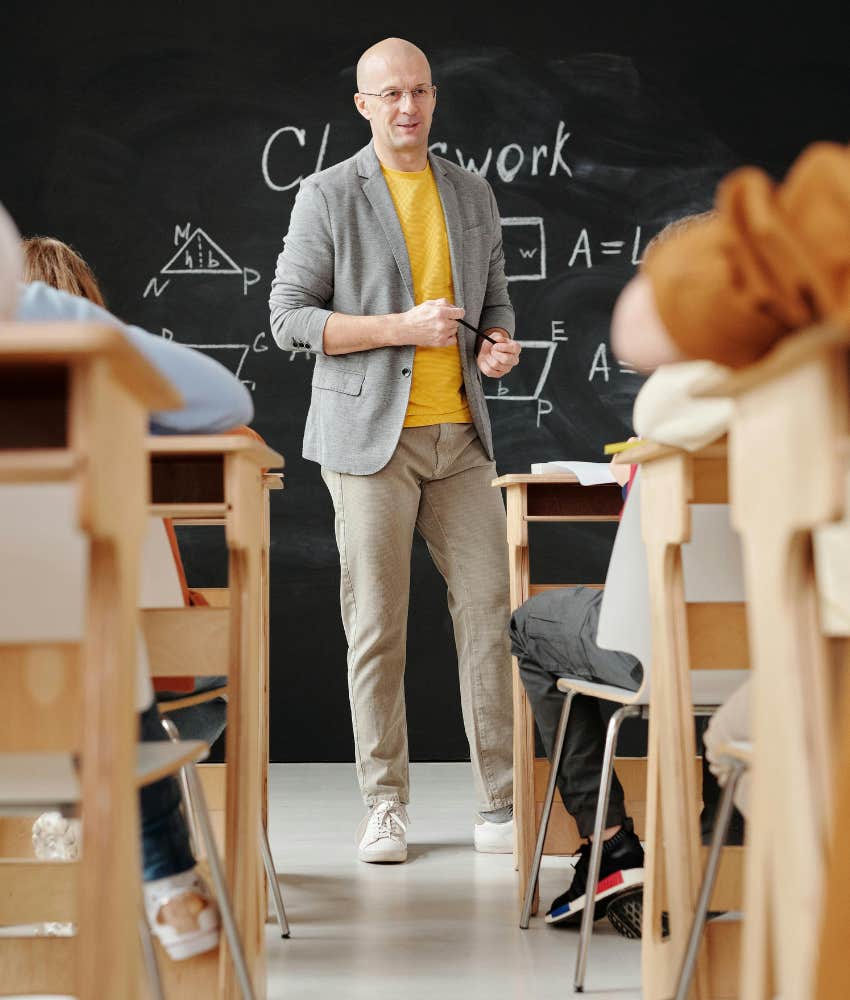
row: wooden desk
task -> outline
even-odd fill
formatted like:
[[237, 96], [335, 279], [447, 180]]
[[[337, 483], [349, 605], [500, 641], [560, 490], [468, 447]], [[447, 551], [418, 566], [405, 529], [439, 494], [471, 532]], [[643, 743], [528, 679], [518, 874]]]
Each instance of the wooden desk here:
[[[531, 583], [528, 524], [548, 522], [579, 523], [617, 521], [622, 507], [622, 492], [616, 484], [583, 487], [573, 474], [543, 475], [504, 475], [494, 480], [492, 485], [506, 489], [507, 526], [510, 567], [510, 597], [512, 610], [544, 588]], [[516, 862], [518, 870], [518, 903], [522, 904], [531, 867], [537, 831], [535, 813], [534, 779], [535, 733], [533, 715], [514, 659], [513, 688], [514, 716], [514, 818], [516, 834]], [[538, 908], [536, 896], [532, 913]]]
[[[268, 675], [268, 497], [270, 488], [280, 488], [280, 477], [264, 470], [284, 464], [281, 456], [255, 439], [238, 435], [151, 437], [147, 443], [151, 467], [151, 514], [174, 519], [176, 524], [209, 525], [224, 524], [229, 557], [227, 607], [161, 609], [142, 612], [153, 676], [226, 675], [228, 679], [227, 773], [225, 815], [225, 865], [237, 921], [258, 999], [266, 995], [264, 948], [266, 910], [266, 883], [258, 849], [260, 817], [264, 815], [268, 757], [267, 706]], [[229, 1000], [238, 996], [233, 971], [223, 945], [219, 968], [219, 996]], [[188, 984], [187, 972], [173, 968], [171, 975]]]
[[847, 757], [838, 758], [838, 693], [847, 668], [833, 661], [819, 627], [811, 538], [812, 529], [839, 518], [844, 513], [848, 434], [850, 430], [849, 330], [824, 326], [790, 335], [758, 363], [700, 387], [706, 394], [733, 398], [729, 461], [733, 519], [742, 538], [750, 609], [754, 671], [751, 708], [754, 746], [748, 831], [751, 856], [746, 883], [746, 915], [740, 997], [755, 1000], [779, 995], [807, 1000], [843, 1000], [850, 986], [846, 957], [846, 925], [821, 921], [823, 914], [839, 917], [848, 897], [845, 830], [834, 825], [836, 798], [847, 797]]
[[[0, 647], [0, 690], [7, 705], [14, 694], [30, 726], [3, 726], [0, 750], [22, 749], [15, 739], [25, 734], [31, 751], [40, 735], [48, 737], [51, 749], [81, 751], [82, 806], [87, 838], [79, 867], [69, 866], [72, 911], [45, 919], [73, 919], [79, 925], [76, 938], [0, 938], [0, 987], [4, 993], [73, 994], [83, 1000], [139, 997], [141, 979], [138, 940], [139, 872], [137, 798], [134, 776], [135, 748], [135, 676], [139, 553], [144, 529], [148, 470], [143, 448], [149, 410], [176, 408], [181, 400], [175, 390], [116, 330], [80, 324], [0, 324], [0, 483], [69, 482], [76, 486], [79, 526], [89, 539], [88, 608], [84, 642]], [[56, 729], [35, 724], [36, 715], [70, 702], [78, 709], [58, 720]], [[33, 917], [36, 903], [51, 906], [42, 878], [27, 898]]]

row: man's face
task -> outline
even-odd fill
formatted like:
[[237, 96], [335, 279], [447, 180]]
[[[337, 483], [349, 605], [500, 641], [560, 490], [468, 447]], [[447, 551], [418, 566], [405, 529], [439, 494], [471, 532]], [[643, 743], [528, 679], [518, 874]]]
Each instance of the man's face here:
[[414, 53], [390, 53], [371, 62], [361, 82], [362, 91], [355, 95], [355, 102], [361, 114], [369, 120], [377, 148], [400, 153], [426, 150], [436, 101], [428, 63], [422, 56]]

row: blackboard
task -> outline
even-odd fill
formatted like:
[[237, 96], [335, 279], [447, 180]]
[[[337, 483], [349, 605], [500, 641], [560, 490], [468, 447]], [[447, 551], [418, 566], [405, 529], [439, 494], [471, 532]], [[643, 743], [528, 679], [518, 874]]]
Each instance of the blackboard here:
[[[5, 51], [0, 69], [4, 146], [0, 167], [0, 196], [26, 234], [52, 234], [73, 243], [95, 268], [113, 310], [127, 320], [213, 354], [245, 380], [255, 397], [257, 429], [287, 458], [287, 489], [272, 502], [272, 760], [348, 760], [352, 755], [332, 510], [317, 467], [299, 458], [312, 362], [282, 353], [269, 338], [268, 288], [300, 177], [349, 156], [369, 140], [368, 128], [353, 109], [354, 65], [364, 47], [389, 33], [409, 36], [428, 51], [440, 93], [431, 139], [437, 152], [485, 174], [493, 185], [503, 219], [510, 289], [526, 351], [519, 372], [488, 390], [500, 472], [526, 471], [530, 462], [568, 457], [599, 460], [603, 443], [629, 434], [631, 403], [642, 379], [616, 362], [606, 343], [611, 306], [653, 235], [669, 220], [708, 207], [718, 178], [740, 162], [757, 162], [778, 174], [812, 138], [845, 139], [850, 75], [839, 34], [790, 22], [765, 45], [758, 17], [739, 5], [730, 23], [718, 12], [653, 12], [614, 2], [597, 11], [563, 4], [494, 16], [490, 7], [368, 9], [337, 7], [321, 0], [307, 5], [146, 4], [133, 13], [87, 4], [84, 18], [63, 4], [7, 5], [0, 16]], [[421, 546], [414, 550], [408, 669], [408, 706], [412, 758], [448, 760], [466, 757], [444, 588]], [[562, 529], [540, 531], [531, 548], [538, 579], [602, 580], [612, 539], [610, 527]], [[225, 574], [219, 543], [195, 529], [181, 539], [192, 585], [223, 585]]]

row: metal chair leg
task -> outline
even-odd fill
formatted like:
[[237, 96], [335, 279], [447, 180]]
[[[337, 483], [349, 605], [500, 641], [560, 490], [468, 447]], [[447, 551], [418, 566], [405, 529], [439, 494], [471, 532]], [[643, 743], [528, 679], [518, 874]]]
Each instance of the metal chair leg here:
[[259, 825], [259, 836], [261, 853], [271, 892], [277, 920], [282, 938], [290, 938], [290, 932], [280, 888], [272, 857], [266, 829], [261, 819]]
[[586, 888], [585, 907], [582, 916], [580, 935], [574, 978], [574, 992], [583, 993], [587, 958], [595, 911], [595, 896], [599, 878], [603, 844], [602, 838], [609, 804], [615, 749], [620, 725], [627, 715], [637, 714], [636, 710], [629, 706], [624, 706], [613, 713], [608, 725], [600, 785]]
[[185, 768], [188, 787], [197, 809], [197, 819], [206, 850], [210, 871], [218, 902], [224, 929], [233, 962], [242, 1000], [254, 1000], [254, 994], [244, 952], [233, 913], [232, 903], [217, 849], [202, 787], [194, 766], [190, 764]]
[[[186, 776], [181, 769], [179, 776], [182, 796], [191, 849], [193, 854], [196, 859], [200, 857], [200, 839], [198, 831], [195, 806], [190, 793]], [[169, 738], [173, 742], [179, 742], [180, 738], [179, 732], [174, 722], [170, 719], [163, 717], [161, 721], [162, 726]]]
[[167, 1000], [162, 981], [151, 931], [143, 906], [139, 918], [139, 934], [144, 964], [148, 974], [151, 995], [154, 1000]]
[[554, 745], [547, 788], [532, 865], [530, 871], [519, 925], [521, 929], [528, 929], [531, 911], [542, 859], [543, 850], [552, 808], [558, 771], [560, 766], [571, 707], [575, 692], [570, 690], [565, 696]]
[[701, 940], [707, 918], [712, 893], [715, 885], [722, 849], [725, 843], [733, 811], [733, 797], [742, 776], [746, 769], [746, 764], [736, 759], [732, 764], [732, 769], [724, 789], [715, 823], [710, 850], [685, 954], [676, 989], [675, 1000], [687, 1000], [691, 987]]

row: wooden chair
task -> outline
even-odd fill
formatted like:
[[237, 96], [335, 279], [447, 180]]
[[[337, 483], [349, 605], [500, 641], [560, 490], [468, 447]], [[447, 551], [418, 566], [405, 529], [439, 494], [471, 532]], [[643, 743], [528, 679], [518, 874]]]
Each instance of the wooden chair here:
[[[740, 988], [742, 1000], [765, 1000], [779, 994], [801, 1000], [846, 995], [846, 990], [828, 985], [841, 979], [846, 950], [829, 925], [824, 925], [824, 946], [818, 957], [823, 912], [832, 913], [842, 886], [826, 879], [829, 840], [841, 835], [834, 823], [836, 796], [846, 797], [846, 778], [836, 763], [838, 689], [845, 668], [834, 661], [820, 628], [812, 554], [812, 531], [843, 514], [847, 451], [850, 330], [820, 326], [789, 337], [757, 364], [706, 384], [702, 393], [733, 398], [734, 410], [729, 438], [729, 463], [733, 517], [744, 547], [754, 672], [752, 693], [754, 750], [749, 828], [750, 857], [746, 885], [746, 918]], [[834, 838], [839, 857], [846, 848]]]
[[[742, 593], [708, 603], [685, 591], [685, 564], [699, 505], [727, 503], [726, 445], [720, 442], [693, 454], [661, 445], [642, 445], [631, 450], [623, 460], [639, 464], [643, 494], [642, 521], [648, 567], [652, 638], [653, 684], [650, 707], [646, 877], [643, 908], [642, 953], [643, 996], [648, 1000], [665, 1000], [672, 995], [696, 912], [703, 856], [698, 821], [699, 794], [693, 765], [695, 745], [692, 721], [691, 670], [746, 669], [749, 665], [746, 610]], [[737, 965], [737, 924], [709, 924], [706, 941], [697, 958], [692, 996], [700, 1000], [732, 995], [729, 970]], [[726, 848], [724, 862], [740, 875], [742, 848]], [[714, 901], [717, 909], [740, 910], [736, 891]], [[669, 936], [662, 933], [662, 912], [669, 916]], [[702, 558], [694, 566], [694, 573], [705, 568]], [[728, 880], [721, 874], [721, 889]]]
[[[283, 464], [282, 457], [258, 441], [237, 435], [152, 438], [148, 440], [152, 479], [150, 514], [174, 519], [175, 525], [224, 525], [229, 557], [228, 598], [205, 607], [150, 609], [141, 614], [154, 676], [228, 676], [228, 718], [224, 852], [228, 880], [256, 995], [265, 997], [264, 932], [267, 908], [261, 837], [264, 829], [267, 763], [268, 615], [267, 609], [268, 493], [270, 482], [266, 470]], [[232, 999], [236, 986], [230, 964], [222, 959], [219, 968], [220, 996]], [[190, 986], [190, 973], [181, 969], [181, 989], [203, 989], [209, 969], [198, 968], [199, 980]]]
[[[5, 620], [0, 631], [0, 685], [6, 707], [0, 749], [9, 753], [81, 751], [80, 796], [87, 825], [86, 845], [79, 867], [70, 866], [62, 873], [74, 886], [74, 909], [55, 918], [75, 921], [79, 929], [75, 938], [0, 939], [0, 979], [4, 992], [72, 993], [84, 1000], [139, 996], [138, 904], [138, 832], [134, 761], [134, 673], [137, 613], [138, 555], [143, 527], [147, 476], [143, 445], [148, 411], [178, 405], [180, 399], [160, 375], [115, 331], [97, 326], [8, 324], [0, 327], [0, 481], [5, 486], [36, 483], [48, 485], [71, 520], [89, 564], [84, 643], [69, 642], [61, 627], [53, 638], [44, 638], [43, 626], [55, 623], [54, 615], [38, 615], [39, 642], [8, 642], [8, 636], [23, 637], [26, 622]], [[3, 863], [4, 916], [15, 915], [15, 922], [35, 916], [35, 900], [50, 900], [50, 887], [63, 880], [54, 865], [40, 870]], [[62, 712], [49, 728], [40, 723], [51, 705], [76, 704], [76, 712]]]

